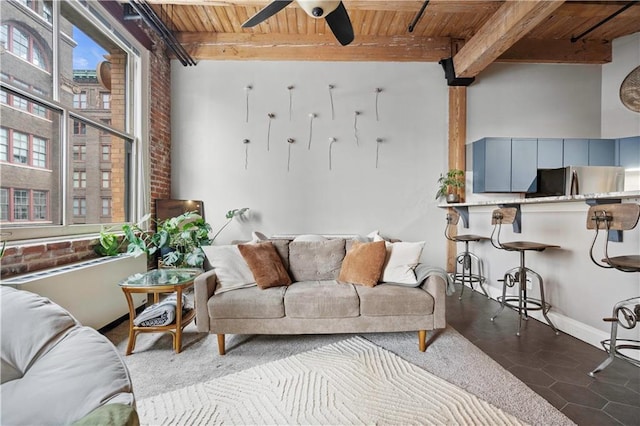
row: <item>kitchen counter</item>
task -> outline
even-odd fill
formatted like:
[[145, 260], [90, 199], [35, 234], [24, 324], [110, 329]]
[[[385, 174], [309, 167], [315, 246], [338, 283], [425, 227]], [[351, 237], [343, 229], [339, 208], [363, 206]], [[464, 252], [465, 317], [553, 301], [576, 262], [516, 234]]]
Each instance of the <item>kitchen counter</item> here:
[[612, 199], [616, 200], [627, 199], [640, 198], [640, 191], [625, 191], [623, 192], [597, 193], [575, 195], [571, 196], [556, 196], [532, 198], [525, 198], [521, 197], [517, 198], [493, 199], [475, 201], [460, 203], [451, 203], [439, 204], [438, 207], [443, 208], [448, 208], [498, 205], [510, 205], [533, 204], [568, 202], [574, 202], [578, 201], [585, 202], [589, 200], [605, 200]]

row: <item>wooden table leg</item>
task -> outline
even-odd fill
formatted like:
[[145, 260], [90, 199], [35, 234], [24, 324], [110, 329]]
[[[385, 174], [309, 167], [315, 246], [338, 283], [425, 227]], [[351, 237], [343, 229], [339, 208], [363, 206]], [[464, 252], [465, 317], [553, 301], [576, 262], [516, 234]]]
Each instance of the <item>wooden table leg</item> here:
[[129, 334], [128, 343], [126, 351], [126, 355], [130, 355], [134, 348], [136, 336], [133, 329], [134, 325], [135, 311], [134, 304], [130, 293], [124, 289], [123, 290], [129, 309], [129, 318], [130, 316], [129, 325]]
[[177, 296], [176, 305], [176, 329], [174, 337], [174, 349], [176, 353], [181, 353], [182, 327], [182, 288], [178, 287], [176, 292]]

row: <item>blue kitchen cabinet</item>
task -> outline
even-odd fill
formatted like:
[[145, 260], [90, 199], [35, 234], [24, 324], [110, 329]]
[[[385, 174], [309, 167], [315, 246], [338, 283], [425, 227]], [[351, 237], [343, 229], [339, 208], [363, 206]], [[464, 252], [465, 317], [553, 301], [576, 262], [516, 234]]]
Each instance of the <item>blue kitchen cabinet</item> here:
[[640, 136], [621, 138], [616, 140], [616, 150], [615, 148], [616, 158], [615, 165], [625, 167], [625, 169], [640, 169]]
[[537, 157], [538, 161], [537, 168], [545, 169], [548, 168], [559, 168], [563, 167], [563, 139], [558, 138], [537, 139]]
[[521, 138], [484, 138], [472, 144], [473, 168], [473, 193], [496, 192], [535, 192], [535, 184], [537, 164], [537, 140]]
[[589, 139], [563, 139], [563, 166], [589, 166]]
[[511, 139], [511, 192], [534, 192], [538, 189], [536, 180], [537, 174], [537, 165], [538, 161], [537, 154], [538, 150], [537, 139], [517, 138]]
[[611, 139], [589, 139], [588, 150], [588, 166], [615, 166], [615, 140]]

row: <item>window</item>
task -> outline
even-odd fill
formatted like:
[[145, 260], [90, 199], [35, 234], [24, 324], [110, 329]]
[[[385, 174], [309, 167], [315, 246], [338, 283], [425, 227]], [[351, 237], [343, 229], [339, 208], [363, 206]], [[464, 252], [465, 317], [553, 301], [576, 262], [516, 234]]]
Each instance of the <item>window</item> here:
[[77, 144], [73, 146], [73, 160], [76, 161], [84, 161], [86, 157], [86, 145], [79, 145]]
[[15, 189], [13, 197], [13, 208], [14, 220], [18, 221], [23, 220], [28, 220], [29, 208], [29, 190]]
[[101, 215], [104, 217], [110, 217], [111, 215], [111, 199], [109, 198], [102, 198], [102, 208]]
[[110, 161], [111, 155], [111, 149], [110, 145], [105, 144], [101, 146], [101, 160], [107, 162], [105, 161]]
[[4, 222], [9, 220], [9, 192], [7, 188], [0, 188], [0, 221]]
[[[0, 62], [0, 180], [3, 186], [1, 202], [3, 229], [10, 229], [9, 240], [25, 240], [99, 231], [107, 216], [114, 224], [137, 220], [129, 216], [142, 204], [142, 185], [131, 177], [141, 173], [144, 157], [133, 154], [139, 151], [136, 140], [145, 140], [140, 123], [144, 122], [141, 112], [148, 105], [142, 101], [143, 91], [148, 91], [148, 85], [141, 83], [148, 77], [139, 71], [147, 68], [140, 53], [144, 48], [104, 7], [102, 2], [76, 0], [17, 0], [0, 2], [0, 40], [2, 55]], [[97, 63], [104, 61], [106, 56], [110, 58], [113, 79], [109, 91], [96, 78]], [[102, 122], [108, 130], [94, 126], [92, 122]]]
[[48, 199], [46, 191], [33, 191], [33, 220], [46, 220], [48, 215], [47, 200]]
[[12, 133], [13, 137], [13, 162], [21, 164], [28, 164], [28, 135], [15, 131]]
[[8, 148], [9, 144], [8, 137], [8, 129], [4, 128], [0, 128], [0, 161], [8, 161]]
[[76, 135], [85, 135], [86, 133], [86, 124], [77, 120], [74, 120], [73, 125], [73, 134]]
[[38, 137], [33, 137], [32, 165], [38, 167], [45, 168], [47, 164], [47, 145], [46, 140]]
[[102, 189], [106, 189], [110, 188], [111, 184], [111, 172], [109, 171], [102, 171], [101, 185]]
[[42, 48], [36, 40], [26, 29], [17, 27], [13, 24], [2, 24], [2, 30], [0, 33], [1, 43], [5, 49], [20, 58], [30, 63], [43, 70], [47, 69], [44, 54], [43, 56]]
[[84, 91], [77, 94], [74, 94], [73, 99], [73, 107], [79, 109], [86, 109], [87, 107], [87, 92]]
[[110, 109], [110, 100], [111, 96], [110, 93], [101, 92], [100, 94], [101, 104], [102, 109]]
[[73, 176], [73, 188], [86, 188], [87, 173], [83, 170], [84, 171], [74, 171]]
[[74, 198], [73, 201], [73, 215], [76, 216], [86, 216], [86, 199], [84, 198]]

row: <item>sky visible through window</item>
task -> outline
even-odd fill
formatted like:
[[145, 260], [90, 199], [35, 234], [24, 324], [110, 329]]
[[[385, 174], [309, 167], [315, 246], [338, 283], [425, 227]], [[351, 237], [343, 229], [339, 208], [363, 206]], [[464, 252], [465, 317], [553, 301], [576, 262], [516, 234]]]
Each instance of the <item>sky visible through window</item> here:
[[92, 39], [74, 25], [73, 30], [73, 38], [77, 44], [73, 51], [73, 70], [95, 70], [98, 63], [105, 60], [104, 56], [107, 55], [107, 51], [100, 46]]

